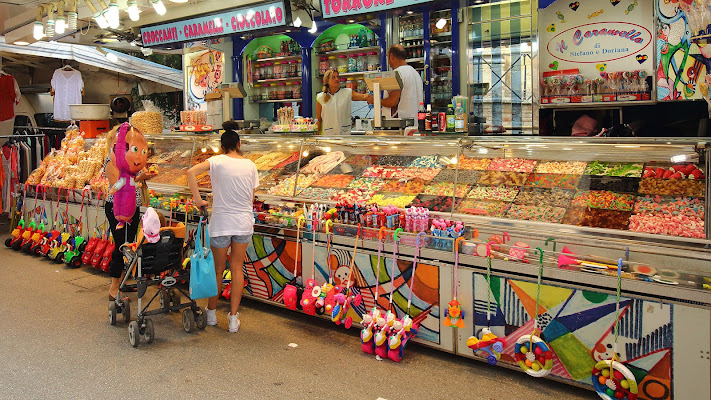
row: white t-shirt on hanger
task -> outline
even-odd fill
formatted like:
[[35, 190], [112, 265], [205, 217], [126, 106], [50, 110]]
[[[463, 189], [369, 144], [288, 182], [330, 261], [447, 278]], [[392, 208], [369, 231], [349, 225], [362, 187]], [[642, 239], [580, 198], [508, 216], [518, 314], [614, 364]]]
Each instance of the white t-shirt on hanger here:
[[69, 104], [82, 104], [82, 91], [84, 86], [80, 71], [72, 70], [66, 70], [59, 68], [54, 73], [51, 82], [51, 86], [54, 93], [54, 120], [59, 121], [67, 121], [71, 120]]

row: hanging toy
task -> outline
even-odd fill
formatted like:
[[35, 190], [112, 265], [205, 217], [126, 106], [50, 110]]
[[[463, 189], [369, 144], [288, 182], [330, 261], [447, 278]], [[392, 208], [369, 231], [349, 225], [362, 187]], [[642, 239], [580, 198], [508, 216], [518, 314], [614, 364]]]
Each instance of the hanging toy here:
[[453, 300], [448, 303], [448, 307], [445, 311], [445, 318], [443, 324], [448, 327], [454, 326], [458, 328], [466, 328], [463, 319], [464, 315], [460, 308], [461, 304], [457, 300], [458, 278], [459, 248], [459, 243], [465, 240], [463, 237], [458, 237], [455, 241], [454, 249], [455, 253], [454, 276], [454, 295]]
[[536, 304], [534, 320], [534, 328], [531, 335], [523, 335], [517, 341], [515, 347], [515, 353], [514, 357], [523, 371], [534, 377], [543, 377], [549, 374], [553, 366], [553, 356], [552, 351], [546, 342], [539, 337], [538, 322], [538, 311], [540, 296], [541, 281], [543, 269], [543, 250], [538, 246], [535, 251], [539, 254], [539, 263], [537, 283], [537, 287]]
[[326, 311], [330, 313], [332, 309], [332, 303], [326, 304], [326, 299], [333, 288], [332, 271], [330, 264], [331, 241], [333, 236], [331, 228], [334, 223], [329, 219], [324, 223], [325, 227], [325, 232], [327, 236], [327, 243], [326, 266], [329, 273], [328, 282], [327, 282], [320, 286], [318, 295], [316, 299], [316, 313], [319, 315], [323, 315]]
[[376, 356], [382, 358], [386, 358], [388, 354], [387, 344], [387, 340], [390, 333], [390, 328], [396, 316], [392, 311], [393, 305], [393, 295], [395, 283], [395, 272], [397, 264], [397, 255], [399, 239], [398, 235], [404, 231], [400, 228], [397, 228], [393, 234], [393, 249], [391, 273], [390, 275], [391, 281], [391, 286], [388, 310], [385, 316], [380, 316], [375, 319], [376, 331], [374, 338], [375, 352]]
[[619, 317], [619, 309], [621, 289], [621, 277], [623, 262], [623, 258], [618, 259], [617, 278], [616, 311], [615, 326], [615, 334], [613, 348], [613, 356], [611, 360], [603, 360], [598, 362], [594, 367], [592, 373], [592, 382], [595, 389], [600, 398], [607, 400], [619, 399], [636, 400], [638, 393], [638, 389], [635, 377], [628, 368], [619, 362], [618, 353]]
[[362, 229], [361, 225], [359, 222], [354, 247], [353, 254], [351, 258], [351, 263], [347, 280], [347, 287], [341, 292], [336, 294], [335, 297], [336, 304], [333, 309], [332, 314], [332, 321], [339, 325], [342, 321], [346, 329], [350, 328], [352, 324], [352, 317], [346, 317], [347, 312], [351, 305], [358, 306], [362, 303], [362, 296], [359, 294], [354, 296], [351, 292], [352, 275], [355, 262], [358, 245], [358, 241], [360, 237]]
[[392, 332], [389, 341], [389, 346], [388, 357], [395, 362], [400, 362], [404, 356], [403, 351], [410, 338], [417, 334], [417, 324], [414, 324], [410, 316], [410, 312], [412, 301], [412, 297], [414, 290], [414, 284], [416, 271], [422, 236], [426, 232], [419, 232], [416, 239], [416, 244], [412, 275], [410, 285], [410, 292], [408, 297], [408, 301], [406, 313], [402, 320], [396, 320], [392, 326]]
[[286, 307], [292, 311], [297, 309], [298, 299], [298, 292], [296, 284], [297, 278], [297, 271], [298, 267], [301, 227], [302, 222], [305, 221], [304, 216], [299, 216], [297, 220], [296, 247], [296, 252], [294, 260], [294, 265], [293, 280], [289, 284], [285, 285], [283, 292], [283, 301]]
[[125, 122], [120, 127], [118, 132], [117, 141], [114, 147], [114, 156], [115, 164], [119, 172], [119, 176], [116, 182], [111, 188], [109, 194], [113, 195], [114, 200], [113, 211], [115, 216], [118, 221], [116, 228], [121, 229], [126, 223], [132, 219], [136, 209], [136, 191], [134, 178], [145, 166], [147, 159], [147, 143], [145, 137], [136, 129], [131, 127], [129, 123]]
[[316, 316], [316, 300], [320, 297], [321, 288], [317, 284], [315, 278], [315, 247], [318, 223], [313, 213], [312, 215], [312, 221], [311, 225], [312, 229], [312, 274], [311, 279], [308, 279], [305, 283], [304, 290], [302, 294], [300, 304], [304, 313], [312, 316]]
[[496, 365], [501, 356], [505, 342], [504, 338], [499, 338], [491, 332], [490, 325], [491, 291], [490, 293], [491, 265], [491, 243], [496, 244], [496, 242], [490, 242], [486, 244], [487, 270], [487, 275], [486, 279], [487, 285], [487, 327], [480, 330], [476, 336], [472, 336], [467, 339], [467, 346], [471, 348], [474, 352], [481, 351], [487, 354], [487, 361], [491, 366]]
[[383, 235], [386, 229], [385, 227], [381, 227], [378, 234], [378, 252], [376, 268], [377, 268], [377, 273], [375, 291], [375, 297], [374, 306], [370, 313], [364, 314], [362, 320], [363, 329], [361, 331], [362, 351], [369, 354], [374, 354], [375, 350], [374, 341], [374, 330], [377, 319], [380, 318], [380, 312], [378, 309], [379, 287], [381, 264], [381, 260], [383, 245]]

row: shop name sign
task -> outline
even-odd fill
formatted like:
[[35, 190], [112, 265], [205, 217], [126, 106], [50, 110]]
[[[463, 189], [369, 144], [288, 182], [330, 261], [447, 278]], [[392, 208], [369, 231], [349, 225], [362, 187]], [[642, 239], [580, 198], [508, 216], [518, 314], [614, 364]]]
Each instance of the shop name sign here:
[[643, 26], [626, 22], [597, 22], [570, 28], [552, 37], [547, 44], [547, 50], [550, 55], [560, 60], [578, 63], [597, 63], [616, 60], [635, 55], [650, 45], [652, 38], [651, 32]]
[[186, 41], [192, 41], [215, 37], [280, 26], [285, 26], [287, 22], [287, 14], [283, 1], [272, 1], [253, 6], [223, 12], [218, 14], [214, 14], [197, 17], [186, 20], [151, 26], [141, 28], [141, 32], [143, 43], [146, 47]]
[[324, 18], [333, 18], [359, 14], [383, 11], [391, 9], [408, 7], [417, 4], [428, 3], [432, 0], [320, 0], [322, 13]]

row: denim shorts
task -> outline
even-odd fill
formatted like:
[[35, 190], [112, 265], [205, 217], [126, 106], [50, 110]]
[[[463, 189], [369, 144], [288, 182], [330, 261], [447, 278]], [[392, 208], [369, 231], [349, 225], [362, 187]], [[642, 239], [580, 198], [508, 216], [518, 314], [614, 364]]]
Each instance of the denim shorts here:
[[230, 235], [226, 236], [210, 237], [210, 242], [211, 246], [221, 249], [230, 246], [231, 242], [241, 244], [249, 243], [253, 234], [249, 234], [247, 235]]

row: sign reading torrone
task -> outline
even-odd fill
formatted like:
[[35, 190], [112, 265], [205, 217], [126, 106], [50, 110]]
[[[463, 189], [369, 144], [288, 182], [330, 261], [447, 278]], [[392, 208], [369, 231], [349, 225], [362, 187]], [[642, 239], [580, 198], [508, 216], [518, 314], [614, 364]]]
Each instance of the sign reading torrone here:
[[635, 24], [624, 22], [603, 22], [599, 23], [592, 23], [570, 28], [554, 36], [547, 44], [547, 51], [555, 59], [577, 63], [595, 63], [611, 61], [634, 55], [648, 47], [652, 38], [651, 32], [645, 27]]
[[431, 0], [320, 0], [322, 13], [324, 18], [331, 18], [368, 13], [383, 11], [396, 8], [401, 8], [433, 1]]
[[284, 26], [288, 23], [287, 18], [288, 13], [284, 6], [283, 1], [261, 2], [261, 4], [193, 18], [186, 20], [151, 26], [141, 28], [141, 33], [144, 46], [148, 47], [172, 43], [197, 40], [280, 26]]

